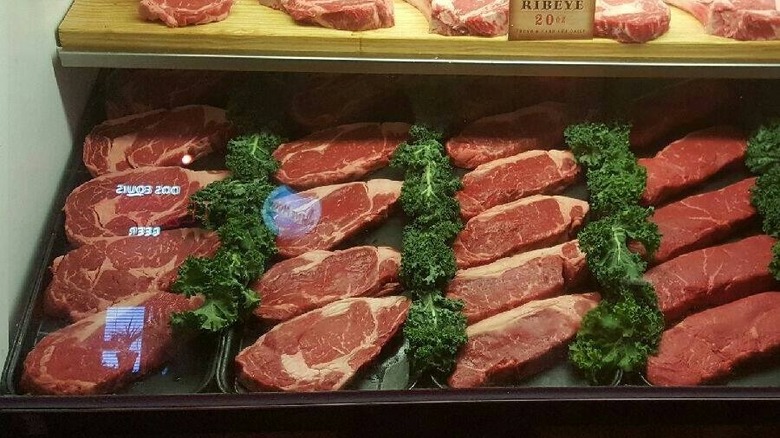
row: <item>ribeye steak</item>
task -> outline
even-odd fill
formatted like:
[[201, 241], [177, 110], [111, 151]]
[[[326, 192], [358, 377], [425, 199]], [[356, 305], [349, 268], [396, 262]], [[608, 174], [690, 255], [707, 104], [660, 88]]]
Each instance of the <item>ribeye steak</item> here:
[[260, 0], [260, 4], [286, 12], [298, 23], [318, 25], [327, 28], [354, 31], [363, 31], [367, 30], [392, 27], [394, 23], [394, 8], [392, 0]]
[[430, 32], [445, 35], [499, 36], [507, 34], [509, 25], [509, 0], [504, 0], [405, 0], [424, 14], [429, 22]]
[[780, 7], [775, 0], [665, 0], [666, 2], [690, 13], [704, 26], [705, 30], [709, 34], [741, 40], [774, 40], [780, 38]]
[[158, 20], [163, 22], [170, 27], [178, 27], [210, 23], [224, 20], [229, 14], [235, 0], [141, 0], [139, 7], [139, 13], [142, 18], [146, 20], [153, 21]]
[[671, 12], [668, 6], [661, 0], [596, 0], [594, 27], [594, 34], [599, 37], [610, 38], [625, 43], [643, 43], [657, 38], [664, 34], [668, 31], [671, 18]]

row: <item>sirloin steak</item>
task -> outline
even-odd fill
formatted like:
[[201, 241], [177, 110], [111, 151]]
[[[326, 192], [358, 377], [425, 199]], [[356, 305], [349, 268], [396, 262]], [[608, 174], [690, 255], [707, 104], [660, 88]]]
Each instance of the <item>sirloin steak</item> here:
[[638, 163], [647, 169], [647, 179], [646, 188], [641, 201], [647, 205], [655, 205], [684, 190], [705, 181], [727, 167], [744, 161], [747, 145], [747, 139], [739, 129], [729, 126], [718, 126], [694, 132], [670, 144], [652, 158], [639, 158]]
[[657, 38], [668, 32], [671, 15], [669, 7], [661, 0], [596, 0], [594, 26], [594, 34], [599, 37], [610, 38], [623, 43], [643, 43]]
[[654, 286], [660, 308], [668, 324], [695, 312], [732, 301], [753, 293], [769, 290], [777, 285], [768, 267], [772, 259], [772, 247], [777, 241], [766, 235], [757, 235], [734, 242], [695, 251], [678, 257], [652, 268], [645, 273], [644, 278]]
[[59, 395], [98, 394], [115, 392], [156, 369], [176, 353], [177, 347], [183, 340], [175, 337], [169, 323], [171, 316], [175, 313], [193, 310], [199, 306], [202, 300], [188, 299], [181, 295], [164, 292], [146, 292], [116, 303], [107, 309], [47, 335], [28, 354], [24, 362], [20, 387], [25, 393]]
[[179, 27], [210, 23], [224, 20], [228, 16], [235, 0], [141, 0], [139, 7], [139, 13], [142, 18], [149, 21], [160, 20], [169, 27]]
[[534, 150], [483, 164], [465, 175], [462, 180], [463, 187], [456, 195], [461, 208], [461, 217], [468, 219], [490, 208], [528, 196], [538, 194], [553, 194], [561, 191], [573, 182], [578, 177], [579, 169], [572, 152], [555, 150], [547, 151]]
[[552, 149], [564, 145], [563, 131], [572, 121], [567, 105], [553, 102], [546, 102], [509, 113], [501, 114], [482, 118], [465, 127], [458, 135], [447, 141], [446, 149], [455, 166], [465, 168], [473, 168], [490, 161], [515, 155], [526, 151], [538, 149]]
[[216, 150], [223, 149], [231, 135], [232, 125], [227, 119], [224, 110], [207, 106], [198, 105], [181, 107], [170, 110], [157, 110], [106, 121], [94, 127], [85, 139], [83, 153], [84, 163], [93, 176], [135, 168], [153, 166], [185, 166], [191, 162]]
[[566, 347], [578, 332], [583, 316], [599, 303], [599, 294], [590, 293], [579, 295], [568, 295], [531, 302], [517, 308], [496, 315], [467, 327], [468, 341], [458, 355], [455, 369], [449, 380], [449, 386], [456, 388], [466, 388], [514, 382], [538, 373], [565, 356]]
[[466, 223], [465, 227], [457, 236], [453, 245], [458, 267], [463, 268], [486, 264], [506, 256], [564, 242], [570, 238], [579, 229], [589, 209], [588, 202], [572, 198], [560, 196], [537, 195], [492, 208], [474, 217]]
[[585, 255], [580, 251], [577, 241], [571, 241], [554, 247], [541, 249], [498, 260], [490, 264], [458, 271], [448, 285], [446, 292], [448, 298], [462, 300], [465, 306], [462, 311], [466, 317], [468, 324], [473, 324], [483, 319], [519, 306], [531, 301], [561, 295], [568, 288], [578, 283], [587, 272]]
[[757, 213], [750, 200], [750, 191], [755, 182], [755, 178], [749, 178], [718, 190], [686, 198], [655, 210], [651, 221], [657, 224], [662, 237], [660, 246], [653, 256], [653, 263], [661, 263], [687, 252], [705, 247], [725, 238], [734, 230], [744, 226], [755, 218]]
[[[163, 229], [174, 228], [189, 220], [189, 196], [209, 184], [227, 177], [228, 173], [224, 171], [194, 171], [177, 167], [145, 167], [99, 176], [75, 188], [67, 198], [63, 209], [65, 213], [65, 231], [69, 242], [75, 246], [93, 243], [108, 237], [129, 236], [132, 227], [159, 227]], [[158, 187], [180, 187], [180, 194], [155, 194]]]
[[294, 216], [303, 218], [302, 223], [284, 229], [280, 228], [276, 240], [279, 254], [285, 257], [294, 257], [313, 250], [325, 250], [333, 248], [343, 241], [369, 226], [385, 219], [400, 195], [402, 182], [383, 179], [375, 179], [365, 182], [356, 182], [319, 187], [279, 198], [273, 201], [272, 207], [275, 222], [279, 223], [279, 216], [288, 214], [288, 210], [292, 209]]
[[176, 278], [178, 269], [188, 256], [209, 257], [215, 253], [219, 245], [217, 234], [198, 229], [181, 229], [162, 231], [158, 237], [130, 237], [110, 238], [80, 247], [55, 259], [51, 267], [52, 279], [44, 295], [44, 309], [48, 315], [74, 321], [103, 310], [116, 301], [151, 290], [167, 291]]
[[775, 0], [665, 0], [666, 2], [690, 13], [704, 26], [705, 31], [709, 34], [741, 40], [750, 40], [754, 41], [767, 40], [774, 40], [780, 38], [780, 7]]
[[768, 357], [776, 356], [780, 349], [780, 292], [766, 292], [751, 296], [690, 316], [663, 333], [657, 354], [648, 359], [647, 370], [648, 379], [654, 386], [685, 386], [698, 385], [729, 376], [738, 366]]
[[363, 31], [367, 30], [392, 27], [394, 23], [394, 8], [392, 0], [259, 0], [260, 4], [275, 9], [283, 11], [292, 17], [298, 23], [318, 25], [327, 28], [354, 31]]
[[318, 131], [298, 140], [282, 144], [273, 152], [273, 156], [280, 162], [280, 170], [275, 174], [278, 181], [296, 188], [309, 188], [323, 185], [347, 182], [359, 179], [371, 172], [388, 165], [391, 156], [398, 146], [409, 138], [409, 123], [356, 123]]
[[341, 389], [360, 369], [378, 355], [382, 348], [401, 326], [405, 320], [410, 304], [409, 299], [399, 296], [379, 298], [350, 298], [338, 301], [279, 324], [263, 335], [252, 345], [241, 351], [236, 358], [237, 377], [243, 386], [252, 391], [329, 391]]
[[341, 299], [355, 297], [377, 297], [393, 294], [400, 289], [398, 278], [401, 256], [396, 250], [386, 247], [360, 246], [341, 251], [311, 251], [294, 258], [285, 260], [274, 265], [257, 281], [250, 286], [261, 297], [261, 304], [255, 309], [254, 314], [263, 320], [273, 322], [283, 321]]

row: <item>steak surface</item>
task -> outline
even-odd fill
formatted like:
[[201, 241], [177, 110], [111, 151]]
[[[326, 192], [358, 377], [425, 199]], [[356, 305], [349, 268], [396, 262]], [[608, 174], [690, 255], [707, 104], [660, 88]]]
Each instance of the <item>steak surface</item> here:
[[623, 43], [643, 43], [655, 39], [668, 32], [671, 15], [669, 7], [661, 0], [597, 0], [595, 8], [594, 29], [595, 36], [613, 39]]
[[158, 166], [185, 166], [191, 162], [216, 150], [223, 149], [231, 134], [231, 123], [226, 119], [225, 110], [207, 106], [198, 105], [181, 107], [170, 110], [157, 110], [106, 121], [94, 127], [85, 139], [83, 153], [84, 164], [93, 176], [141, 167]]
[[647, 185], [641, 201], [647, 205], [655, 205], [689, 188], [705, 181], [725, 168], [744, 161], [747, 143], [744, 133], [736, 128], [728, 126], [718, 126], [694, 132], [670, 144], [652, 158], [639, 158], [638, 163], [647, 169]]
[[173, 334], [169, 322], [172, 314], [197, 308], [201, 301], [165, 292], [146, 292], [116, 303], [107, 309], [47, 335], [29, 352], [24, 362], [20, 387], [25, 393], [59, 395], [99, 394], [116, 392], [160, 367], [176, 352], [176, 346], [183, 340]]
[[490, 264], [458, 271], [448, 285], [446, 292], [448, 298], [459, 299], [464, 302], [463, 313], [470, 325], [484, 319], [532, 301], [560, 295], [568, 288], [578, 283], [587, 272], [585, 256], [579, 249], [577, 241], [571, 241], [554, 247], [541, 249], [498, 260]]
[[591, 293], [579, 295], [567, 295], [543, 300], [533, 301], [509, 311], [498, 314], [467, 327], [468, 341], [458, 354], [455, 370], [449, 379], [449, 386], [456, 388], [464, 388], [511, 383], [538, 373], [564, 358], [567, 345], [577, 333], [584, 315], [599, 303], [599, 294]]
[[582, 224], [589, 207], [587, 202], [572, 198], [560, 196], [537, 195], [492, 208], [472, 218], [456, 238], [453, 247], [455, 252], [458, 268], [465, 268], [486, 264], [509, 255], [557, 244], [569, 240]]
[[151, 290], [167, 291], [176, 278], [178, 269], [188, 256], [209, 257], [215, 253], [219, 245], [217, 234], [198, 229], [181, 228], [162, 232], [158, 237], [130, 237], [110, 238], [80, 247], [55, 259], [51, 267], [52, 279], [44, 295], [44, 309], [48, 315], [74, 321], [106, 309], [114, 302]]
[[757, 235], [734, 242], [690, 252], [652, 268], [645, 273], [644, 278], [653, 285], [658, 298], [659, 307], [668, 323], [674, 322], [692, 313], [738, 299], [754, 293], [772, 289], [777, 285], [768, 267], [772, 259], [772, 248], [776, 240], [766, 235]]
[[465, 35], [478, 36], [495, 36], [506, 35], [508, 31], [509, 11], [509, 0], [485, 0], [481, 1], [467, 0], [405, 0], [422, 12], [429, 21], [430, 32], [451, 36]]
[[378, 355], [382, 348], [401, 326], [406, 318], [410, 303], [408, 299], [400, 296], [379, 298], [350, 298], [338, 301], [279, 324], [263, 335], [252, 345], [241, 351], [236, 358], [237, 377], [243, 386], [253, 391], [331, 391], [340, 389], [365, 365]]
[[355, 297], [378, 297], [393, 294], [399, 290], [398, 276], [400, 265], [400, 253], [389, 247], [360, 246], [341, 251], [311, 251], [294, 258], [285, 260], [274, 265], [257, 281], [250, 286], [261, 297], [261, 304], [255, 309], [254, 314], [265, 321], [276, 322], [283, 321], [341, 299]]
[[447, 141], [446, 149], [454, 165], [463, 168], [473, 168], [493, 160], [509, 157], [526, 151], [538, 149], [552, 149], [564, 145], [563, 131], [573, 121], [565, 104], [550, 102], [546, 102], [508, 113], [485, 117], [478, 120], [467, 126], [456, 136]]
[[[73, 190], [66, 199], [64, 207], [65, 217], [65, 231], [69, 242], [75, 246], [93, 243], [108, 237], [128, 236], [132, 234], [131, 227], [159, 227], [163, 229], [175, 228], [189, 221], [190, 216], [188, 210], [189, 196], [209, 184], [227, 177], [229, 173], [222, 171], [194, 171], [178, 167], [146, 167], [103, 175], [86, 182]], [[158, 187], [180, 187], [180, 194], [154, 194]]]
[[740, 40], [774, 40], [780, 38], [780, 8], [775, 0], [665, 0], [666, 2], [690, 13], [704, 26], [706, 32], [710, 34]]
[[[279, 254], [285, 257], [294, 257], [313, 250], [329, 250], [364, 229], [387, 218], [391, 208], [399, 198], [402, 182], [383, 179], [375, 179], [365, 182], [356, 182], [319, 187], [283, 197], [273, 201], [274, 216], [277, 217], [292, 208], [294, 219], [301, 218], [294, 226], [279, 230], [276, 240]], [[291, 207], [300, 204], [300, 208]]]
[[235, 0], [141, 0], [139, 7], [139, 13], [142, 18], [149, 21], [161, 21], [169, 27], [180, 27], [221, 21], [227, 18]]
[[711, 309], [690, 316], [663, 333], [657, 354], [648, 360], [647, 371], [648, 380], [655, 386], [686, 386], [697, 385], [728, 377], [739, 366], [769, 357], [777, 357], [780, 347], [780, 292], [766, 292], [754, 295]]
[[394, 8], [392, 0], [260, 0], [260, 4], [275, 9], [284, 11], [293, 18], [296, 22], [321, 26], [327, 28], [354, 31], [362, 31], [383, 28], [388, 28], [394, 26]]
[[275, 177], [282, 183], [297, 188], [308, 188], [357, 180], [378, 169], [387, 166], [395, 149], [409, 138], [409, 123], [359, 123], [340, 126], [318, 131], [298, 140], [282, 144], [272, 154], [280, 162], [280, 168]]
[[731, 232], [749, 223], [755, 218], [757, 213], [750, 200], [750, 191], [755, 182], [755, 178], [749, 178], [718, 190], [689, 197], [655, 210], [651, 221], [657, 224], [662, 237], [660, 245], [653, 258], [653, 263], [660, 263], [694, 250], [702, 248], [728, 237]]
[[510, 157], [496, 160], [481, 165], [464, 176], [462, 180], [463, 187], [456, 195], [461, 207], [461, 217], [468, 219], [490, 208], [532, 195], [558, 193], [575, 181], [580, 170], [571, 152], [556, 150], [547, 151], [533, 150]]

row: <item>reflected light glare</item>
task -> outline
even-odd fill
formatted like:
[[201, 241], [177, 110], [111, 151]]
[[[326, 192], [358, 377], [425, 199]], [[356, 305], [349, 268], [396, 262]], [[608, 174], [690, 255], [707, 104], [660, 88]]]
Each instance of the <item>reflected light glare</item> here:
[[186, 154], [182, 157], [181, 161], [183, 165], [188, 165], [193, 162], [193, 158], [191, 155], [187, 154]]

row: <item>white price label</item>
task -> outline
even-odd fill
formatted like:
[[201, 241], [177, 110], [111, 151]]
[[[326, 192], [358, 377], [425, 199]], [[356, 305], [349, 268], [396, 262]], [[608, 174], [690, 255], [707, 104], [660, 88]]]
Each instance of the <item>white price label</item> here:
[[128, 234], [129, 236], [150, 237], [158, 237], [161, 232], [161, 227], [130, 227]]
[[581, 39], [592, 38], [595, 9], [595, 0], [510, 0], [510, 19], [509, 40], [573, 39]]
[[117, 184], [115, 191], [116, 194], [131, 197], [141, 197], [151, 195], [181, 195], [181, 187], [176, 185], [139, 185]]

